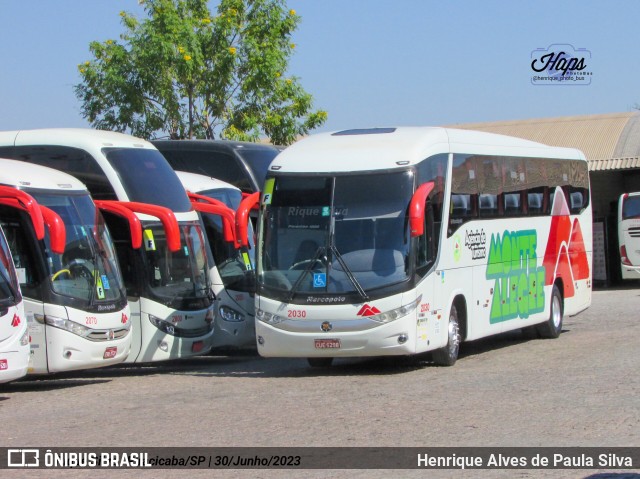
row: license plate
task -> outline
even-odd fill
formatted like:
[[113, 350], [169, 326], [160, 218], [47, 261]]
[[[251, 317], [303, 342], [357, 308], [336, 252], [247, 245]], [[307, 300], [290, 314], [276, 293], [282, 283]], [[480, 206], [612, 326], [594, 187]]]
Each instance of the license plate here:
[[105, 350], [103, 357], [103, 359], [110, 359], [116, 357], [117, 351], [117, 347], [107, 347]]
[[204, 342], [202, 341], [197, 341], [192, 344], [192, 351], [193, 353], [197, 353], [202, 351], [204, 347]]
[[341, 347], [340, 340], [341, 339], [316, 339], [314, 340], [315, 348], [318, 349], [336, 349]]
[[8, 368], [8, 361], [6, 359], [2, 359], [1, 361], [0, 359], [0, 370], [7, 370]]

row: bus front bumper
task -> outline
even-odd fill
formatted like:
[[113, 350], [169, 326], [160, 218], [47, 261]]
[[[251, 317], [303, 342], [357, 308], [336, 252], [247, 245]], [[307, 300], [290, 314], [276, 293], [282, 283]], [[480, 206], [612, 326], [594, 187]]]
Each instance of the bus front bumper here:
[[378, 327], [362, 331], [346, 332], [335, 333], [331, 331], [324, 332], [319, 329], [317, 333], [302, 333], [283, 330], [258, 320], [256, 324], [256, 336], [258, 352], [262, 357], [296, 357], [300, 358], [321, 357], [356, 357], [406, 355], [416, 353], [416, 334], [415, 325], [411, 329], [409, 321], [398, 320], [387, 324], [382, 324]]

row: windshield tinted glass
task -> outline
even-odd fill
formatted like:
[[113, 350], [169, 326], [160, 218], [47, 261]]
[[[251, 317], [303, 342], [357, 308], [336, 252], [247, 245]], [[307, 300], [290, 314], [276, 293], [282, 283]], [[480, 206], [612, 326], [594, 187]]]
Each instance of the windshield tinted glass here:
[[205, 241], [202, 229], [198, 222], [180, 223], [181, 248], [176, 252], [172, 252], [168, 249], [165, 231], [161, 224], [146, 224], [143, 231], [145, 255], [148, 266], [148, 280], [152, 293], [167, 303], [181, 302], [191, 299], [205, 299], [209, 297], [208, 265], [205, 247]]
[[185, 212], [191, 210], [190, 202], [176, 174], [163, 156], [156, 149], [118, 148], [104, 148], [103, 151], [107, 159], [116, 171], [130, 200], [163, 206], [168, 208], [175, 212]]
[[10, 251], [4, 235], [0, 228], [0, 304], [4, 305], [11, 304], [15, 304], [21, 299], [18, 281], [12, 261]]
[[[82, 300], [92, 305], [119, 300], [123, 297], [123, 283], [113, 247], [113, 243], [102, 216], [88, 194], [69, 195], [44, 193], [36, 191], [30, 193], [41, 204], [55, 211], [61, 218], [65, 226], [66, 238], [64, 253], [60, 255], [49, 251], [48, 264], [52, 288], [56, 293]], [[47, 228], [46, 241], [49, 245], [49, 232]]]
[[236, 211], [239, 206], [242, 199], [242, 194], [240, 190], [231, 188], [216, 188], [218, 189], [207, 190], [198, 193], [204, 196], [215, 199], [222, 202], [227, 206], [233, 210]]
[[[249, 248], [236, 249], [233, 244], [224, 240], [222, 219], [219, 215], [202, 214], [207, 236], [219, 274], [226, 288], [230, 290], [248, 292], [253, 292], [255, 287], [254, 260], [255, 247], [254, 242], [254, 231], [251, 222], [249, 222], [248, 231]], [[235, 211], [239, 206], [242, 196], [240, 190], [225, 188], [221, 188], [198, 193], [220, 201]]]
[[623, 220], [633, 218], [640, 218], [640, 195], [635, 196], [630, 196], [625, 199], [623, 205], [622, 218]]
[[269, 166], [279, 152], [276, 148], [268, 147], [262, 148], [239, 148], [235, 150], [245, 161], [245, 162], [253, 172], [255, 179], [259, 188], [262, 189]]
[[394, 173], [305, 178], [297, 177], [275, 177], [272, 198], [263, 215], [262, 262], [259, 266], [259, 281], [263, 286], [293, 293], [350, 293], [362, 290], [366, 291], [401, 282], [409, 278], [407, 269], [410, 246], [406, 214], [413, 190], [413, 176], [410, 171]]

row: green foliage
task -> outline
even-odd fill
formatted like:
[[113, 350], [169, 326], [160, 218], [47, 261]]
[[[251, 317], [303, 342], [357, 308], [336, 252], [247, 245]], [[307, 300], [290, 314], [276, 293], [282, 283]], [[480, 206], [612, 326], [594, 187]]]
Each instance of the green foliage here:
[[290, 37], [301, 19], [295, 11], [286, 9], [285, 0], [220, 0], [215, 17], [209, 10], [206, 0], [140, 0], [148, 17], [142, 21], [124, 11], [120, 13], [125, 31], [119, 41], [92, 42], [89, 47], [94, 59], [78, 66], [83, 81], [75, 87], [76, 96], [82, 103], [82, 114], [96, 128], [130, 132], [137, 137], [152, 138], [168, 134], [173, 138], [222, 138], [253, 141], [266, 134], [274, 144], [290, 144], [296, 137], [322, 125], [327, 117], [326, 111], [312, 111], [312, 96], [303, 89], [298, 78], [285, 76], [289, 58], [296, 48]]

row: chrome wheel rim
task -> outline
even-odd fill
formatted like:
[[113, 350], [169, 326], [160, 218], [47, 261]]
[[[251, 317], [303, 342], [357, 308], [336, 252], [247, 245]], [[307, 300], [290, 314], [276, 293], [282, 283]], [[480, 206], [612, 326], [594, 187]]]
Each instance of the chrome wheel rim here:
[[448, 339], [450, 347], [450, 352], [451, 356], [457, 356], [458, 351], [459, 347], [460, 341], [459, 329], [457, 321], [452, 317], [450, 317], [448, 328]]
[[552, 319], [554, 326], [556, 329], [560, 327], [561, 319], [561, 309], [560, 298], [556, 295], [554, 295], [552, 303]]

